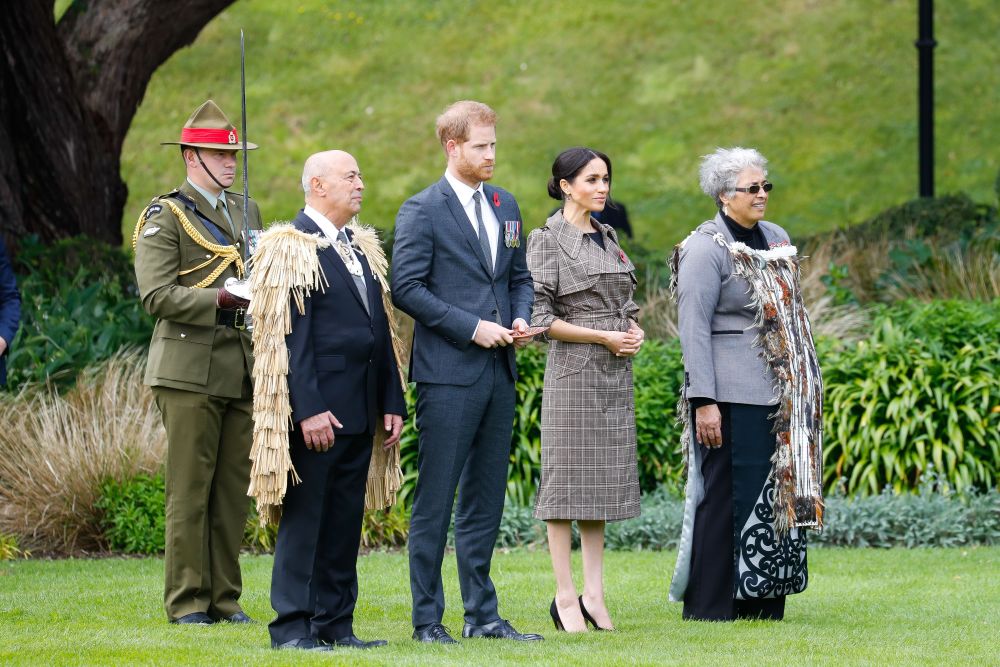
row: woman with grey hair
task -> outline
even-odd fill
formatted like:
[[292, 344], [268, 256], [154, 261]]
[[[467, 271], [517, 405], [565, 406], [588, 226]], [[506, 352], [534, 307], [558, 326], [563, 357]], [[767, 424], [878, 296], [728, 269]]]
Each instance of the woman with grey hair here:
[[702, 224], [675, 248], [671, 262], [686, 380], [678, 411], [685, 423], [683, 445], [688, 467], [684, 521], [677, 564], [670, 590], [670, 600], [684, 602], [683, 618], [699, 620], [782, 619], [786, 595], [803, 591], [807, 583], [805, 527], [819, 528], [822, 524], [822, 383], [807, 314], [802, 303], [796, 251], [782, 227], [763, 220], [772, 185], [767, 179], [767, 161], [756, 149], [720, 148], [703, 158], [700, 173], [701, 189], [715, 201], [719, 213]]

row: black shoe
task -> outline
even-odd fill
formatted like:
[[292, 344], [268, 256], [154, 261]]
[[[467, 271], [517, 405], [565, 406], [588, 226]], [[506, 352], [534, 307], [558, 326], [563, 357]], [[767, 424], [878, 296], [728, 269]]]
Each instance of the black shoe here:
[[309, 637], [298, 638], [279, 644], [272, 642], [272, 648], [279, 650], [292, 649], [314, 651], [330, 651], [333, 649], [328, 645], [319, 643]]
[[171, 624], [182, 624], [205, 625], [210, 625], [215, 622], [208, 614], [201, 612], [193, 612], [170, 621]]
[[565, 631], [564, 625], [559, 616], [557, 607], [555, 599], [553, 599], [549, 609], [550, 615], [555, 626], [558, 631]]
[[587, 610], [585, 606], [581, 595], [578, 600], [580, 609], [585, 621], [593, 626], [596, 631], [609, 631], [614, 629], [612, 628], [605, 628], [598, 625], [597, 623]]
[[489, 624], [481, 625], [474, 625], [467, 623], [464, 626], [462, 634], [463, 638], [488, 638], [509, 639], [517, 641], [537, 641], [545, 639], [540, 635], [532, 633], [518, 633], [507, 620], [499, 619]]
[[337, 639], [331, 642], [322, 642], [330, 647], [344, 647], [360, 649], [368, 649], [387, 645], [387, 641], [381, 640], [364, 641], [352, 634]]
[[230, 616], [220, 619], [220, 621], [237, 624], [247, 624], [254, 623], [253, 619], [252, 619], [242, 611], [240, 611]]
[[419, 627], [414, 630], [412, 637], [415, 640], [426, 643], [453, 644], [459, 644], [449, 633], [448, 629], [440, 623], [430, 623]]

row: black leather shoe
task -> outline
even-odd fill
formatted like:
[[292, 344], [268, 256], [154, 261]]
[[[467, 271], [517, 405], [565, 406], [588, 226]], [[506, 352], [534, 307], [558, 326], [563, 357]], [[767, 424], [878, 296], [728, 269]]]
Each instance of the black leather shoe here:
[[517, 641], [537, 641], [545, 639], [541, 635], [532, 633], [518, 633], [507, 620], [500, 619], [491, 623], [483, 625], [474, 625], [465, 623], [462, 634], [463, 638], [488, 638], [509, 639]]
[[272, 648], [279, 650], [292, 649], [314, 651], [330, 651], [333, 649], [328, 645], [317, 642], [311, 638], [307, 637], [302, 638], [298, 638], [279, 644], [272, 643]]
[[219, 620], [230, 623], [239, 624], [247, 624], [254, 623], [253, 619], [252, 619], [243, 612], [240, 611], [230, 616]]
[[448, 629], [442, 623], [431, 623], [419, 627], [414, 630], [412, 637], [415, 640], [426, 643], [453, 644], [459, 644], [449, 633]]
[[175, 624], [211, 625], [215, 622], [208, 614], [201, 612], [193, 612], [170, 621], [170, 623]]
[[352, 634], [337, 639], [332, 642], [323, 642], [333, 647], [345, 647], [359, 649], [368, 649], [387, 645], [387, 641], [381, 640], [364, 641]]

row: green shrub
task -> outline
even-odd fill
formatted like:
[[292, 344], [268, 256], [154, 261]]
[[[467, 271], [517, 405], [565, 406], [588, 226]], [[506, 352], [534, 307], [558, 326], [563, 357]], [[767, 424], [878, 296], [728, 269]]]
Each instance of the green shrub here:
[[62, 240], [50, 246], [43, 246], [33, 236], [23, 240], [15, 262], [22, 299], [22, 316], [21, 327], [12, 345], [8, 365], [10, 386], [16, 387], [28, 382], [50, 382], [61, 389], [70, 386], [83, 368], [109, 358], [123, 348], [147, 346], [152, 330], [153, 321], [141, 308], [130, 258], [120, 249], [83, 237]]
[[100, 523], [109, 548], [118, 552], [138, 554], [150, 554], [161, 553], [164, 548], [165, 503], [163, 474], [151, 475], [140, 474], [124, 481], [109, 479], [101, 483], [95, 507], [101, 512]]
[[31, 551], [20, 549], [20, 543], [16, 535], [4, 533], [0, 533], [0, 561], [15, 560], [21, 558], [31, 558]]
[[989, 488], [997, 483], [1000, 457], [1000, 332], [1000, 303], [946, 301], [923, 304], [908, 301], [879, 312], [867, 339], [820, 356], [825, 382], [825, 483], [829, 489], [841, 483], [847, 493], [878, 493], [887, 485], [898, 491], [915, 488], [918, 478], [933, 466], [954, 489]]

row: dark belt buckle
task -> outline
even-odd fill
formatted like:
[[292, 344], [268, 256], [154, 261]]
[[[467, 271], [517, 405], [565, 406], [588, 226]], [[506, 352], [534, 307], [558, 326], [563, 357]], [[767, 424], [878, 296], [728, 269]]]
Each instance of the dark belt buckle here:
[[233, 326], [235, 329], [242, 330], [246, 330], [246, 311], [242, 308], [238, 308], [234, 313], [234, 317]]

